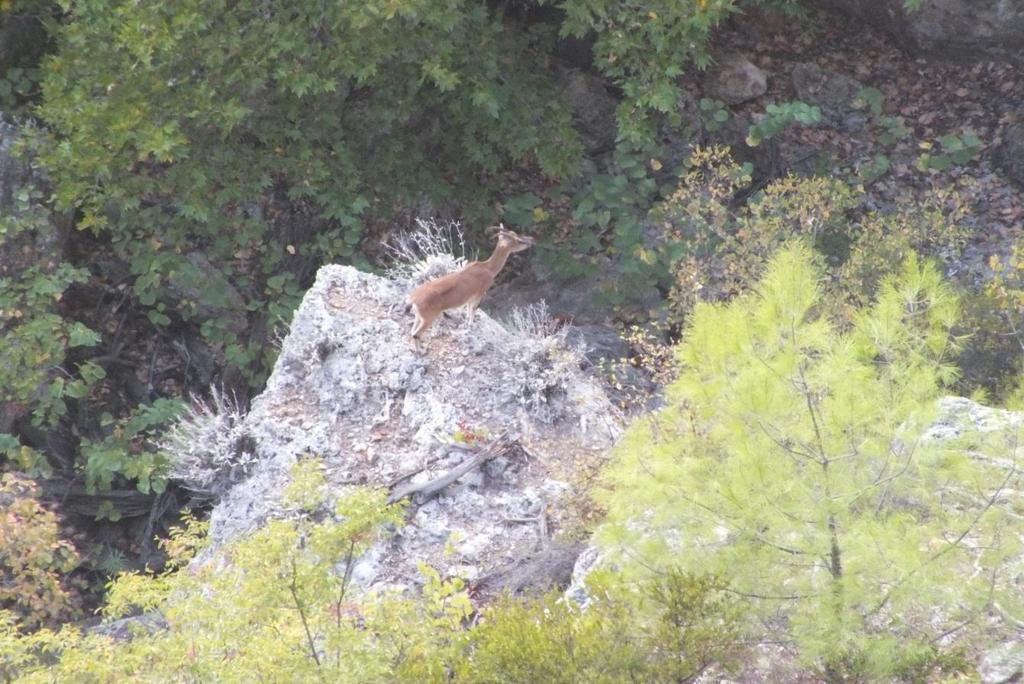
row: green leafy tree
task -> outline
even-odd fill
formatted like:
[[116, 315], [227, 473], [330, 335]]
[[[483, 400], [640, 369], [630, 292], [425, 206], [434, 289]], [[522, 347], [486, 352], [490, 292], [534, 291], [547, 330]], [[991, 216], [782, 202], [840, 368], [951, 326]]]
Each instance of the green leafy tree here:
[[[246, 372], [253, 383], [262, 378], [264, 328], [291, 312], [311, 271], [324, 260], [354, 260], [371, 221], [409, 204], [458, 197], [483, 207], [491, 174], [515, 163], [531, 164], [547, 175], [564, 176], [573, 173], [580, 150], [568, 113], [544, 72], [546, 33], [507, 29], [501, 16], [482, 3], [429, 1], [340, 3], [126, 2], [122, 0], [83, 0], [64, 2], [65, 20], [57, 32], [56, 51], [43, 65], [41, 116], [54, 134], [40, 155], [51, 176], [57, 206], [79, 210], [78, 228], [96, 232], [129, 264], [134, 295], [157, 327], [193, 320], [231, 365]], [[226, 314], [240, 309], [250, 313], [253, 340], [241, 338]], [[169, 282], [190, 281], [198, 297], [168, 295]]]
[[934, 267], [908, 257], [898, 278], [886, 279], [873, 306], [860, 310], [851, 332], [838, 332], [821, 303], [821, 275], [807, 246], [797, 242], [775, 256], [756, 290], [726, 305], [698, 304], [678, 351], [680, 376], [667, 390], [668, 407], [632, 427], [609, 471], [609, 521], [600, 538], [628, 574], [641, 577], [674, 566], [719, 574], [748, 606], [752, 631], [779, 630], [770, 637], [795, 640], [802, 658], [830, 680], [889, 677], [936, 656], [937, 638], [963, 629], [995, 596], [1016, 606], [1003, 562], [1013, 548], [1012, 536], [1000, 534], [1009, 511], [996, 503], [1019, 484], [1019, 467], [1011, 460], [973, 459], [967, 445], [942, 445], [924, 438], [937, 396], [957, 375], [950, 361], [956, 349], [950, 330], [957, 320], [959, 304]]
[[84, 361], [77, 369], [64, 367], [69, 348], [93, 346], [100, 336], [85, 325], [63, 317], [56, 307], [70, 285], [86, 280], [87, 271], [53, 258], [52, 252], [58, 240], [53, 215], [41, 204], [43, 192], [31, 179], [14, 178], [9, 198], [0, 196], [0, 314], [0, 329], [4, 342], [0, 355], [0, 403], [7, 415], [0, 415], [0, 430], [10, 427], [11, 422], [29, 412], [36, 427], [53, 427], [67, 411], [66, 400], [83, 397], [91, 384], [105, 376], [103, 368]]

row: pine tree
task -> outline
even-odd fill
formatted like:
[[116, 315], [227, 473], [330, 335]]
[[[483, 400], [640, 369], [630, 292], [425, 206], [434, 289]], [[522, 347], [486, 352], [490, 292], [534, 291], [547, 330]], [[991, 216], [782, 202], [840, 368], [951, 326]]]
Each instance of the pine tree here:
[[924, 437], [942, 388], [956, 376], [948, 362], [957, 347], [950, 331], [957, 319], [958, 303], [933, 266], [908, 258], [900, 276], [883, 284], [874, 306], [859, 313], [853, 330], [840, 332], [818, 304], [820, 275], [806, 246], [795, 244], [778, 253], [756, 292], [725, 305], [698, 305], [678, 351], [680, 374], [668, 390], [666, 408], [632, 427], [609, 471], [609, 520], [600, 538], [625, 572], [643, 576], [675, 568], [713, 573], [730, 581], [730, 590], [746, 600], [752, 624], [765, 635], [795, 642], [802, 658], [828, 678], [894, 675], [940, 653], [932, 640], [972, 619], [1000, 587], [999, 563], [1009, 550], [999, 532], [1005, 512], [994, 504], [1018, 476], [1015, 468], [1001, 469]]

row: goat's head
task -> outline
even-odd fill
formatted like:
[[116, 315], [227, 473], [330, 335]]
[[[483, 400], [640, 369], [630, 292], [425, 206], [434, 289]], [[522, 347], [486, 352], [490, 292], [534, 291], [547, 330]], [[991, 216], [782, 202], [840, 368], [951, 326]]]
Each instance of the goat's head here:
[[504, 227], [503, 223], [498, 225], [489, 227], [485, 231], [486, 234], [497, 238], [498, 245], [508, 247], [512, 253], [526, 250], [534, 244], [534, 238], [530, 236], [520, 235]]

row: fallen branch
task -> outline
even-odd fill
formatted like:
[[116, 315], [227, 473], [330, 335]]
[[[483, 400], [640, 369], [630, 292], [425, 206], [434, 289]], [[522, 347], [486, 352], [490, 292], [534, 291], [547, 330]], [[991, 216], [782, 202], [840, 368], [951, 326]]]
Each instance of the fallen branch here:
[[424, 483], [410, 483], [398, 488], [394, 489], [388, 498], [388, 503], [394, 503], [405, 498], [412, 498], [414, 504], [422, 504], [434, 497], [442, 490], [470, 471], [506, 452], [511, 449], [513, 442], [505, 435], [501, 435], [474, 453], [472, 457], [437, 478]]
[[89, 493], [83, 482], [57, 477], [40, 480], [42, 498], [59, 503], [62, 512], [94, 517], [109, 504], [124, 518], [147, 516], [151, 514], [157, 495], [153, 493], [143, 493], [135, 489], [115, 489], [100, 493]]
[[509, 517], [503, 518], [504, 522], [519, 524], [536, 524], [538, 527], [538, 533], [542, 547], [547, 544], [549, 540], [549, 534], [547, 516], [547, 504], [543, 503], [537, 515], [532, 517], [516, 518]]

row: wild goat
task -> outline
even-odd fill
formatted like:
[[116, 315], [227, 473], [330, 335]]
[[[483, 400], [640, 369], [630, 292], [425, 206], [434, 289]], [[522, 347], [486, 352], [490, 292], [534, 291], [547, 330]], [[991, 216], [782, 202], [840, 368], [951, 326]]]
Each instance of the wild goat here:
[[500, 224], [487, 229], [487, 234], [497, 234], [497, 244], [490, 258], [485, 261], [473, 261], [460, 270], [421, 284], [408, 295], [407, 301], [416, 317], [410, 332], [415, 346], [418, 338], [443, 311], [467, 305], [467, 326], [471, 324], [477, 307], [498, 274], [504, 266], [510, 253], [526, 250], [535, 243], [533, 238], [519, 235]]

